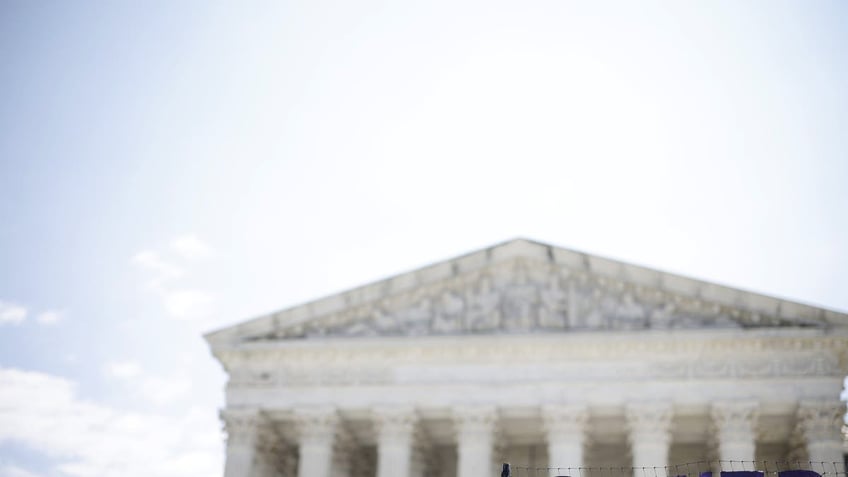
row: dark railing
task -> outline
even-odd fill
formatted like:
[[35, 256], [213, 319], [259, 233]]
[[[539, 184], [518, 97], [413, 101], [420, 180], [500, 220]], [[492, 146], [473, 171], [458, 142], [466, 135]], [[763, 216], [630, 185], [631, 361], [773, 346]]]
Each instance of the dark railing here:
[[668, 466], [648, 467], [533, 467], [505, 464], [502, 469], [501, 477], [552, 477], [557, 476], [580, 477], [818, 477], [847, 477], [845, 463], [840, 462], [782, 461], [701, 461]]

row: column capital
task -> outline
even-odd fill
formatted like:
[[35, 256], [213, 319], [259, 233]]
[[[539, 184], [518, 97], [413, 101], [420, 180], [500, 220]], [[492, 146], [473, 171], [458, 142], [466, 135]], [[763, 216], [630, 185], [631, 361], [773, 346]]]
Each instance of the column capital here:
[[759, 403], [755, 401], [718, 401], [711, 404], [710, 410], [712, 421], [720, 435], [721, 441], [748, 440], [755, 434], [755, 430], [759, 413]]
[[262, 443], [261, 432], [268, 427], [258, 409], [223, 409], [219, 415], [227, 434], [226, 445], [226, 462], [224, 472], [224, 477], [233, 477], [249, 475], [262, 465], [259, 449]]
[[584, 404], [578, 404], [546, 404], [542, 406], [541, 411], [543, 423], [543, 427], [548, 436], [548, 440], [560, 440], [565, 437], [569, 437], [575, 440], [582, 440], [583, 435], [588, 417], [588, 407]]
[[257, 409], [224, 409], [219, 412], [219, 417], [222, 422], [225, 431], [227, 435], [227, 445], [253, 445], [257, 438], [261, 422], [261, 417]]
[[339, 419], [336, 410], [331, 407], [305, 407], [294, 410], [294, 422], [296, 426], [299, 440], [301, 445], [316, 443], [332, 442], [335, 437]]
[[494, 432], [498, 416], [496, 407], [488, 405], [464, 405], [460, 406], [455, 406], [452, 410], [453, 418], [458, 436], [461, 440], [472, 439], [475, 437], [484, 437], [491, 438]]
[[822, 400], [808, 400], [800, 402], [796, 415], [797, 431], [806, 443], [829, 441], [841, 442], [841, 433], [842, 419], [845, 414], [845, 402]]
[[372, 409], [372, 413], [373, 423], [376, 431], [378, 439], [396, 440], [405, 439], [407, 440], [412, 438], [418, 418], [414, 408], [410, 406], [379, 406]]
[[712, 424], [715, 431], [711, 437], [718, 453], [719, 460], [744, 462], [748, 465], [752, 465], [756, 455], [756, 431], [759, 414], [759, 403], [755, 401], [726, 401], [714, 402], [711, 407]]
[[667, 402], [644, 402], [642, 403], [634, 403], [626, 405], [625, 412], [628, 435], [631, 442], [636, 441], [662, 442], [667, 443], [670, 439], [670, 434], [671, 420], [673, 416], [673, 406]]

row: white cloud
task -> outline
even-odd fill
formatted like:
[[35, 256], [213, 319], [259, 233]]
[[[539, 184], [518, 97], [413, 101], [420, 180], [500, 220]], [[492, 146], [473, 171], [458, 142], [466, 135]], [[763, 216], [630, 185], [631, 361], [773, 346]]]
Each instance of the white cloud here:
[[27, 446], [52, 458], [58, 470], [74, 477], [203, 477], [221, 475], [222, 465], [220, 428], [213, 409], [193, 408], [178, 417], [149, 413], [126, 412], [80, 399], [76, 394], [76, 384], [68, 380], [42, 373], [0, 368], [0, 442], [13, 441]]
[[17, 466], [9, 464], [0, 466], [0, 477], [39, 477], [39, 475]]
[[157, 252], [149, 250], [146, 250], [136, 253], [132, 258], [132, 263], [144, 270], [152, 272], [156, 275], [151, 285], [158, 285], [165, 280], [177, 278], [181, 277], [184, 273], [183, 269], [163, 259]]
[[26, 319], [28, 312], [26, 308], [17, 304], [8, 302], [0, 301], [0, 325], [5, 324], [18, 324], [22, 322]]
[[213, 256], [214, 252], [212, 248], [194, 235], [185, 235], [176, 238], [170, 243], [170, 248], [181, 256], [188, 259], [193, 260], [207, 259]]
[[127, 379], [134, 378], [140, 375], [142, 371], [141, 365], [134, 361], [121, 361], [119, 362], [113, 362], [107, 363], [104, 367], [104, 372], [107, 376], [120, 379]]
[[168, 290], [163, 293], [163, 298], [166, 311], [172, 318], [188, 320], [195, 319], [200, 319], [208, 317], [212, 310], [212, 306], [214, 299], [211, 294], [202, 290], [192, 289], [183, 289], [179, 290]]
[[36, 316], [36, 320], [39, 324], [46, 325], [50, 325], [55, 324], [63, 320], [65, 316], [65, 312], [53, 310], [49, 310], [40, 313]]
[[[132, 258], [132, 262], [138, 267], [154, 274], [153, 278], [148, 284], [150, 289], [159, 295], [166, 313], [171, 318], [182, 320], [195, 320], [209, 318], [214, 300], [213, 294], [199, 289], [180, 287], [172, 281], [185, 275], [184, 269], [162, 258], [159, 252], [152, 250], [145, 250], [138, 253]], [[169, 246], [174, 253], [185, 259], [196, 260], [210, 257], [214, 255], [213, 249], [194, 235], [183, 235], [172, 240]]]

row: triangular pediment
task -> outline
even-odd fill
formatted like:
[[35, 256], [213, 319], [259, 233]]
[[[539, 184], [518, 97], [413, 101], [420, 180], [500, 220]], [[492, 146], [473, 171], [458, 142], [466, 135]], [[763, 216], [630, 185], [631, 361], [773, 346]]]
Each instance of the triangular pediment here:
[[530, 241], [518, 239], [313, 302], [259, 318], [206, 335], [210, 342], [235, 342], [334, 337], [449, 335], [468, 334], [549, 333], [589, 330], [614, 330], [848, 326], [848, 315], [713, 284]]

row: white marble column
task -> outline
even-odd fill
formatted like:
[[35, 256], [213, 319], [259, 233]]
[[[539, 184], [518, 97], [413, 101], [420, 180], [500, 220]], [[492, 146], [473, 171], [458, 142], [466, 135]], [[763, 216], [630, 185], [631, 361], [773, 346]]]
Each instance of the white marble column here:
[[456, 429], [458, 462], [457, 467], [457, 477], [483, 477], [492, 474], [492, 452], [494, 441], [494, 432], [497, 419], [497, 413], [494, 406], [462, 406], [453, 409], [454, 424]]
[[673, 414], [673, 409], [671, 403], [661, 402], [646, 402], [626, 405], [626, 420], [628, 431], [628, 437], [632, 458], [632, 466], [636, 468], [663, 467], [669, 465], [669, 451], [671, 443], [671, 421]]
[[[842, 438], [840, 433], [843, 417], [845, 413], [845, 403], [835, 401], [801, 401], [797, 413], [797, 429], [805, 444], [809, 461], [815, 463], [824, 463], [824, 470], [830, 472], [837, 471], [843, 471], [843, 459]], [[818, 464], [814, 464], [813, 470], [823, 470], [818, 468]], [[833, 463], [839, 463], [835, 470]]]
[[226, 447], [226, 459], [224, 477], [255, 477], [257, 473], [258, 446], [260, 417], [256, 410], [228, 410], [220, 412], [220, 417], [223, 422], [227, 436]]
[[412, 454], [416, 416], [414, 409], [410, 407], [395, 407], [385, 406], [373, 410], [374, 425], [377, 432], [377, 477], [410, 477]]
[[758, 417], [758, 403], [753, 401], [725, 401], [712, 403], [711, 412], [712, 421], [715, 427], [715, 435], [718, 451], [719, 461], [735, 461], [746, 463], [741, 467], [747, 469], [755, 459], [756, 445], [756, 428]]
[[[551, 471], [551, 475], [565, 475], [566, 468], [575, 468], [584, 466], [583, 458], [585, 439], [585, 426], [588, 415], [587, 407], [582, 404], [562, 404], [558, 405], [543, 405], [542, 414], [543, 425], [546, 435], [548, 455], [548, 466], [555, 469]], [[555, 468], [561, 468], [564, 472], [558, 472]]]
[[331, 470], [333, 466], [333, 449], [338, 419], [336, 412], [331, 408], [303, 408], [295, 411], [295, 420], [298, 431], [299, 454], [298, 477], [331, 477]]

